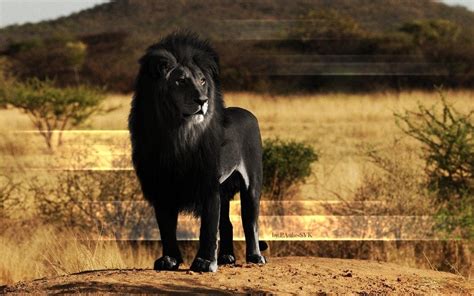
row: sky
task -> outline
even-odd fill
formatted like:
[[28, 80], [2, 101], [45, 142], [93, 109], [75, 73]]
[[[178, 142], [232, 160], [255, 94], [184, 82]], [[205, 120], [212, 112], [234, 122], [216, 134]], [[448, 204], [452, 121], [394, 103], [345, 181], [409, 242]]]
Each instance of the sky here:
[[443, 2], [450, 5], [461, 5], [467, 7], [471, 10], [474, 11], [474, 0], [442, 0], [439, 2]]
[[[13, 24], [22, 24], [28, 22], [38, 22], [44, 20], [54, 19], [62, 16], [66, 16], [70, 14], [109, 1], [105, 0], [0, 0], [0, 28]], [[451, 5], [462, 5], [467, 7], [474, 11], [474, 0], [438, 0]]]
[[28, 22], [36, 22], [58, 18], [58, 17], [70, 15], [72, 13], [80, 11], [108, 1], [106, 0], [0, 0], [0, 27], [4, 27], [13, 24], [22, 24]]

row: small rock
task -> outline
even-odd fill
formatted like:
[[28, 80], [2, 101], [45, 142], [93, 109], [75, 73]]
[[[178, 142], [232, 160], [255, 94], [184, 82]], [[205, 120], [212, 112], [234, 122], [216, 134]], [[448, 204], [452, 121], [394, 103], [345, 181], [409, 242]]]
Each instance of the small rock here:
[[342, 276], [345, 277], [352, 277], [352, 271], [350, 270], [343, 270], [343, 272]]

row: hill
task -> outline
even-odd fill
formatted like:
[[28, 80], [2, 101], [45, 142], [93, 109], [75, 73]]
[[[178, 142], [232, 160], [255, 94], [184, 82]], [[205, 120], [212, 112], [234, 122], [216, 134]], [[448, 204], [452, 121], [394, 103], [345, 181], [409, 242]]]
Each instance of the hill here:
[[[359, 68], [343, 67], [314, 67], [304, 72], [299, 65], [291, 74], [277, 69], [268, 69], [268, 64], [287, 63], [278, 57], [264, 63], [259, 60], [258, 84], [253, 74], [256, 57], [271, 55], [328, 54], [367, 56], [391, 54], [420, 54], [414, 49], [409, 51], [404, 47], [393, 52], [380, 49], [380, 40], [389, 45], [407, 42], [404, 38], [389, 36], [389, 42], [380, 37], [384, 34], [397, 31], [403, 23], [427, 19], [444, 19], [460, 27], [464, 37], [472, 35], [474, 26], [474, 13], [462, 7], [451, 7], [433, 0], [315, 0], [311, 1], [301, 0], [290, 1], [280, 0], [246, 1], [211, 0], [207, 1], [189, 0], [185, 1], [149, 0], [116, 0], [56, 20], [18, 26], [7, 27], [0, 30], [0, 51], [18, 61], [14, 45], [21, 43], [47, 39], [79, 39], [87, 45], [88, 51], [85, 64], [80, 72], [86, 81], [106, 85], [112, 90], [126, 91], [130, 90], [137, 67], [136, 62], [146, 47], [167, 33], [179, 29], [190, 29], [213, 41], [223, 59], [224, 86], [236, 88], [266, 88], [270, 84], [275, 85], [275, 79], [267, 77], [285, 76], [284, 81], [304, 89], [316, 84], [325, 86], [324, 76], [339, 77], [344, 85], [349, 72], [363, 77], [354, 84], [359, 85], [367, 75], [363, 70], [365, 66]], [[315, 31], [314, 27], [332, 27], [335, 23], [337, 30], [343, 30], [352, 24], [359, 29], [351, 35], [336, 36], [312, 37], [313, 43], [301, 42], [306, 30]], [[29, 65], [21, 64], [16, 71], [21, 76], [59, 76], [69, 79], [64, 73], [31, 73], [23, 70]], [[386, 76], [388, 70], [384, 68], [379, 71], [370, 69], [367, 73]], [[338, 63], [358, 62], [373, 63], [372, 60], [346, 60], [336, 59]], [[435, 76], [444, 71], [423, 71], [424, 76]], [[362, 40], [346, 48], [348, 40]], [[400, 69], [394, 76], [414, 70]], [[315, 76], [324, 78], [315, 82]], [[341, 41], [331, 43], [328, 39]], [[431, 79], [427, 84], [432, 85]], [[50, 57], [42, 60], [54, 59]]]
[[[172, 30], [185, 27], [190, 28], [207, 37], [218, 40], [249, 39], [256, 36], [250, 32], [241, 32], [240, 28], [232, 28], [234, 24], [241, 24], [252, 20], [262, 22], [295, 20], [304, 15], [310, 10], [324, 10], [333, 9], [344, 15], [350, 16], [368, 30], [382, 31], [393, 30], [406, 22], [417, 19], [446, 19], [454, 22], [465, 28], [474, 28], [474, 13], [462, 7], [453, 7], [431, 0], [375, 0], [315, 0], [311, 1], [297, 0], [289, 2], [284, 0], [244, 1], [209, 0], [204, 2], [195, 0], [179, 1], [155, 0], [116, 0], [56, 20], [18, 26], [10, 26], [0, 30], [0, 44], [6, 45], [11, 42], [15, 42], [31, 38], [54, 36], [58, 32], [76, 35], [87, 35], [108, 32], [127, 32], [139, 39], [138, 34], [146, 37], [146, 44], [164, 34]], [[261, 36], [262, 39], [275, 37], [271, 36]], [[269, 26], [276, 24], [271, 22]]]
[[269, 264], [262, 266], [244, 264], [222, 267], [215, 273], [202, 274], [184, 270], [176, 272], [158, 272], [151, 270], [114, 270], [88, 271], [74, 274], [17, 283], [16, 285], [0, 287], [0, 293], [46, 293], [59, 294], [82, 293], [118, 293], [122, 294], [133, 293], [178, 295], [193, 294], [233, 295], [238, 294], [287, 294], [310, 295], [347, 294], [372, 295], [385, 294], [463, 294], [467, 295], [474, 292], [473, 282], [456, 275], [441, 272], [408, 268], [393, 264], [356, 260], [304, 257], [280, 257], [270, 259]]

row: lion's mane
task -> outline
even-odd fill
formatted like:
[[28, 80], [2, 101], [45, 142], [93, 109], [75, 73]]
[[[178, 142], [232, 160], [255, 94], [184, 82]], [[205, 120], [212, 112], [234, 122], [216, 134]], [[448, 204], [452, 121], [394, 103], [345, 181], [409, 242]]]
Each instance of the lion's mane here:
[[[217, 54], [211, 47], [208, 42], [198, 39], [196, 35], [188, 33], [176, 33], [149, 47], [146, 54], [140, 59], [141, 65], [135, 84], [135, 92], [132, 100], [129, 121], [129, 127], [132, 145], [132, 161], [145, 198], [152, 204], [200, 215], [202, 200], [218, 187], [218, 175], [219, 153], [223, 136], [223, 126], [224, 122], [223, 113], [224, 108], [219, 77], [219, 62]], [[212, 77], [210, 96], [213, 106], [212, 115], [205, 124], [195, 125], [181, 124], [177, 119], [178, 115], [166, 108], [156, 108], [156, 101], [161, 100], [172, 100], [163, 79], [157, 78], [156, 67], [148, 53], [159, 50], [165, 50], [171, 53], [179, 64], [190, 66], [198, 66], [208, 77]]]

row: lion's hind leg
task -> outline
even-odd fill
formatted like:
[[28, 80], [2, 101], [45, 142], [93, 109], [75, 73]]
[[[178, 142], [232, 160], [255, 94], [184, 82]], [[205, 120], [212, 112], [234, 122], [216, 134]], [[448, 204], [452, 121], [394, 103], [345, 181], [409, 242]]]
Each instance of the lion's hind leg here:
[[230, 204], [230, 198], [227, 196], [222, 196], [221, 199], [220, 220], [219, 225], [220, 242], [219, 246], [218, 263], [219, 265], [234, 264], [236, 260], [235, 259], [234, 251], [233, 246], [233, 228], [232, 224], [230, 220], [229, 212]]
[[240, 187], [240, 181], [238, 173], [233, 173], [224, 184], [221, 185], [220, 192], [221, 202], [220, 213], [219, 232], [220, 238], [218, 258], [218, 264], [221, 265], [231, 264], [235, 264], [236, 260], [234, 253], [233, 242], [233, 227], [230, 218], [230, 202]]
[[250, 263], [264, 264], [266, 261], [265, 257], [261, 255], [258, 236], [258, 227], [259, 205], [260, 194], [259, 190], [256, 190], [250, 186], [247, 188], [242, 188], [240, 193], [241, 197], [241, 201], [242, 223], [243, 225], [246, 243], [246, 261]]

